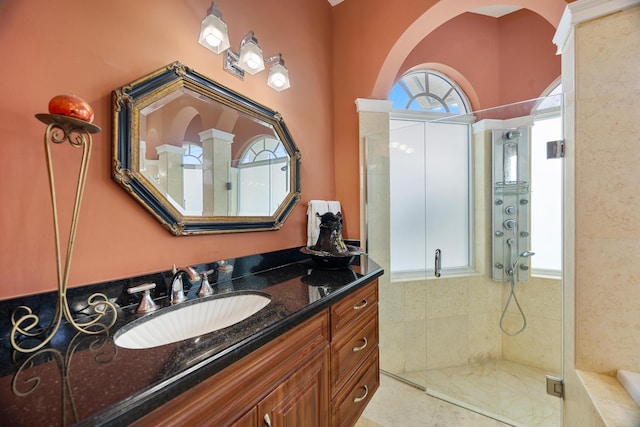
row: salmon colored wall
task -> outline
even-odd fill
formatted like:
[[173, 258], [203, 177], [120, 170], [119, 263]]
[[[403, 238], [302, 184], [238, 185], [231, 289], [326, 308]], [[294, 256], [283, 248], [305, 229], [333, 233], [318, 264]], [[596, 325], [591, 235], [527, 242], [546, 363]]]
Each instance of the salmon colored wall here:
[[[418, 68], [425, 63], [430, 63], [432, 68], [442, 72], [461, 85], [456, 78], [440, 68], [437, 64], [445, 64], [455, 70], [466, 78], [476, 95], [477, 100], [485, 105], [499, 105], [500, 81], [499, 75], [500, 67], [500, 52], [499, 45], [501, 35], [498, 24], [499, 20], [495, 18], [471, 13], [464, 13], [443, 24], [424, 38], [411, 52], [401, 66], [395, 78], [396, 82], [404, 73], [413, 68]], [[472, 109], [477, 110], [481, 106], [472, 104]], [[469, 92], [469, 88], [463, 88], [465, 93]]]
[[[430, 63], [432, 68], [440, 69], [436, 64], [445, 64], [464, 76], [464, 81], [468, 81], [480, 104], [471, 106], [475, 110], [508, 104], [540, 96], [549, 85], [561, 75], [560, 57], [556, 53], [556, 46], [551, 42], [556, 31], [554, 27], [538, 15], [525, 9], [497, 18], [471, 13], [465, 13], [454, 18], [436, 29], [414, 48], [402, 65], [396, 77], [396, 81], [408, 70], [419, 66], [424, 63]], [[468, 92], [463, 83], [456, 80], [456, 76], [448, 74], [446, 70], [437, 70], [445, 73]]]
[[[281, 51], [291, 74], [292, 88], [279, 94], [265, 86], [266, 72], [241, 81], [222, 70], [222, 59], [196, 43], [200, 24], [211, 2], [207, 0], [115, 0], [100, 2], [77, 0], [38, 1], [0, 0], [0, 56], [2, 63], [0, 114], [0, 156], [3, 160], [0, 223], [0, 269], [6, 273], [0, 296], [4, 298], [56, 289], [51, 211], [42, 140], [45, 127], [32, 116], [46, 111], [48, 100], [56, 94], [71, 92], [86, 99], [96, 110], [95, 123], [104, 130], [96, 135], [71, 270], [70, 285], [74, 286], [167, 269], [173, 264], [191, 264], [301, 245], [305, 242], [306, 202], [311, 199], [341, 199], [345, 218], [344, 237], [359, 238], [359, 187], [357, 117], [354, 102], [356, 98], [385, 98], [407, 56], [424, 37], [440, 25], [474, 7], [502, 3], [498, 0], [347, 0], [332, 8], [326, 0], [279, 0], [278, 5], [260, 0], [221, 0], [217, 2], [229, 27], [231, 43], [236, 49], [247, 30], [253, 29], [267, 57]], [[302, 200], [280, 231], [203, 236], [173, 237], [111, 180], [111, 120], [110, 91], [177, 59], [209, 77], [282, 113], [302, 155]], [[61, 222], [68, 224], [78, 153], [69, 147], [60, 148], [56, 166]], [[530, 7], [555, 27], [566, 4], [559, 0], [515, 0], [508, 3]], [[487, 82], [477, 82], [478, 90]]]
[[556, 28], [538, 15], [528, 10], [522, 10], [505, 16], [498, 20], [500, 35], [500, 95], [499, 106], [538, 97], [556, 80], [561, 76], [561, 65], [560, 56], [556, 54], [557, 48], [552, 41]]
[[[237, 49], [243, 36], [253, 28], [266, 57], [281, 52], [291, 75], [291, 89], [278, 93], [266, 86], [267, 71], [242, 81], [222, 70], [223, 59], [197, 44], [200, 23], [211, 4], [211, 0], [121, 0], [99, 1], [72, 0], [38, 1], [5, 0], [0, 3], [0, 56], [2, 63], [0, 86], [0, 157], [2, 161], [0, 203], [0, 271], [4, 271], [0, 299], [56, 289], [56, 278], [52, 217], [42, 139], [46, 126], [33, 118], [35, 113], [46, 113], [49, 99], [60, 93], [74, 93], [88, 101], [96, 111], [95, 122], [103, 131], [95, 136], [85, 195], [80, 215], [69, 285], [75, 286], [172, 268], [171, 264], [192, 264], [302, 245], [306, 242], [306, 202], [313, 198], [333, 198], [335, 188], [332, 143], [331, 62], [331, 6], [325, 1], [278, 0], [278, 4], [257, 0], [218, 0], [218, 5], [229, 28], [232, 46]], [[111, 179], [111, 90], [177, 60], [282, 114], [302, 154], [302, 199], [280, 231], [201, 236], [173, 237]], [[66, 144], [53, 149], [64, 156], [54, 165], [58, 189], [61, 226], [65, 237], [77, 177], [78, 151]]]
[[[425, 37], [450, 20], [468, 11], [479, 7], [505, 4], [499, 0], [424, 0], [420, 1], [408, 0], [346, 0], [333, 8], [333, 58], [334, 78], [333, 87], [335, 163], [337, 185], [336, 196], [342, 203], [347, 213], [344, 226], [345, 235], [355, 238], [359, 233], [359, 170], [354, 166], [359, 164], [358, 121], [354, 101], [358, 98], [386, 99], [398, 75], [402, 73], [403, 64], [413, 50]], [[559, 22], [566, 5], [565, 0], [510, 0], [507, 4], [530, 9], [555, 28]], [[492, 98], [485, 94], [487, 99], [479, 98], [476, 108], [485, 108], [493, 105], [502, 98]], [[476, 91], [482, 91], [485, 86], [493, 87], [495, 80], [474, 82]], [[521, 49], [527, 49], [538, 40], [527, 39]], [[515, 46], [501, 40], [502, 49], [510, 50]], [[503, 31], [510, 31], [510, 24], [505, 24], [505, 29], [498, 28], [498, 35]], [[547, 46], [550, 42], [550, 38], [540, 41]], [[541, 91], [524, 98], [537, 97]], [[550, 30], [545, 24], [545, 33]]]

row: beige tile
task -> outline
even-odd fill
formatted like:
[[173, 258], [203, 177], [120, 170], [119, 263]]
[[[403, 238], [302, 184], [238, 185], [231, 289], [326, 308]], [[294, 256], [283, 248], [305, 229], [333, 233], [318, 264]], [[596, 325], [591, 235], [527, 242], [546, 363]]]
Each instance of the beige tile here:
[[640, 240], [593, 239], [578, 239], [576, 247], [577, 252], [576, 277], [576, 306], [581, 308], [576, 312], [576, 365], [579, 369], [603, 373], [611, 373], [621, 368], [640, 371], [640, 303], [640, 281], [640, 262], [635, 259], [640, 251]]
[[404, 372], [419, 371], [426, 370], [427, 366], [427, 357], [430, 355], [427, 352], [427, 343], [426, 324], [424, 320], [416, 320], [418, 321], [405, 322], [405, 367]]
[[465, 365], [467, 362], [469, 354], [468, 321], [468, 316], [454, 316], [445, 318], [430, 319], [427, 323], [427, 349], [428, 353], [427, 362], [427, 368], [431, 369], [454, 366]]
[[485, 313], [473, 313], [469, 315], [469, 353], [467, 362], [472, 364], [484, 361], [488, 359], [496, 359], [502, 357], [502, 335], [498, 333], [499, 313], [496, 311]]
[[556, 427], [561, 425], [561, 400], [547, 395], [546, 391], [545, 372], [542, 370], [503, 360], [497, 360], [484, 363], [427, 371], [427, 387], [430, 392], [447, 400], [517, 426], [538, 427]]
[[363, 416], [359, 419], [357, 421], [355, 425], [355, 427], [384, 427], [383, 425], [368, 419]]
[[503, 335], [502, 342], [502, 358], [529, 366], [539, 368], [550, 374], [559, 375], [561, 371], [562, 357], [562, 350], [561, 321], [541, 318], [529, 315], [526, 329], [521, 334], [514, 336]]
[[425, 320], [427, 312], [427, 280], [419, 280], [421, 281], [403, 282], [403, 302], [402, 310], [404, 314], [404, 320], [409, 321], [422, 320], [423, 324]]
[[608, 425], [617, 426], [636, 426], [640, 425], [640, 409], [616, 379], [617, 378], [590, 372], [579, 371], [577, 373], [582, 380], [599, 412]]
[[470, 278], [468, 285], [469, 299], [468, 297], [469, 313], [482, 313], [495, 312], [501, 309], [502, 291], [504, 284], [484, 277], [477, 278]]
[[518, 284], [516, 290], [519, 300], [525, 313], [530, 313], [537, 317], [553, 320], [562, 320], [562, 282], [558, 279], [548, 279], [533, 277], [526, 283]]
[[402, 283], [379, 283], [379, 310], [380, 322], [381, 324], [402, 322], [404, 319], [404, 310], [403, 305], [404, 301], [403, 294], [403, 287]]
[[381, 368], [393, 373], [400, 373], [404, 372], [405, 362], [405, 343], [404, 330], [405, 326], [403, 322], [398, 322], [394, 323], [381, 323], [379, 326], [379, 342], [380, 364]]
[[[634, 7], [623, 13], [618, 13], [588, 22], [580, 27], [576, 37], [576, 46], [580, 55], [576, 55], [577, 63], [579, 93], [583, 98], [606, 97], [613, 91], [623, 88], [640, 90], [640, 82], [631, 70], [640, 68], [640, 57], [637, 53], [640, 46], [640, 40], [637, 36], [638, 21], [640, 23], [640, 7]], [[606, 78], [603, 78], [603, 70], [606, 70]]]
[[[604, 98], [587, 102], [581, 108], [580, 126], [577, 131], [577, 137], [580, 141], [580, 146], [576, 147], [576, 160], [581, 167], [576, 169], [576, 203], [579, 208], [577, 222], [579, 234], [586, 237], [617, 238], [623, 239], [640, 238], [640, 199], [636, 196], [640, 190], [640, 171], [637, 166], [640, 155], [640, 145], [636, 143], [640, 138], [640, 123], [637, 119], [638, 100], [640, 96], [640, 89], [634, 92], [626, 93], [624, 97]], [[602, 123], [629, 123], [623, 126], [602, 126]]]
[[381, 374], [381, 383], [380, 387], [365, 410], [361, 418], [358, 422], [357, 427], [445, 427], [498, 427], [507, 425], [479, 414], [442, 401], [428, 395], [423, 391]]
[[428, 319], [432, 319], [463, 315], [467, 313], [469, 288], [465, 281], [460, 279], [445, 279], [441, 280], [431, 280], [427, 282], [427, 289], [426, 300], [427, 306], [426, 310]]

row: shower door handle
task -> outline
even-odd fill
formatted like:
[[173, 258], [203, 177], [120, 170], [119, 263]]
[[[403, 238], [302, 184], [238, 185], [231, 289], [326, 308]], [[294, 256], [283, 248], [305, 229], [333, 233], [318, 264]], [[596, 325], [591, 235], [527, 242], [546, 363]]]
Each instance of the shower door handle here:
[[435, 266], [434, 271], [435, 277], [440, 277], [441, 275], [441, 250], [436, 248], [435, 253]]

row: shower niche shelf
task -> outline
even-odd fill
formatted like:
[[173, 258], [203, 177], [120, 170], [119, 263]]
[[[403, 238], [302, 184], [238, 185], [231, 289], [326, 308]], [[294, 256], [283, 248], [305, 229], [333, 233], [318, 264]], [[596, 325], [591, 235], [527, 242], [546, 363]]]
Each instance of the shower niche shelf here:
[[503, 194], [509, 195], [512, 194], [530, 194], [530, 187], [528, 182], [504, 183], [506, 182], [496, 182], [494, 186], [494, 193], [502, 195]]

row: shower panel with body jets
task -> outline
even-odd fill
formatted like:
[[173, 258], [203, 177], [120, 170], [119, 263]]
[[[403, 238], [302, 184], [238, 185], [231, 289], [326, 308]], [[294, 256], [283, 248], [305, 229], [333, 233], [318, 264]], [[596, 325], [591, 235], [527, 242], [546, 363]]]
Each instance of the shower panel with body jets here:
[[[530, 251], [529, 205], [531, 188], [530, 181], [530, 131], [528, 127], [494, 130], [492, 134], [492, 156], [493, 160], [492, 177], [492, 199], [493, 203], [492, 222], [492, 276], [495, 281], [510, 281], [511, 290], [500, 319], [500, 326], [504, 333], [511, 336], [521, 333], [526, 327], [526, 317], [518, 301], [515, 289], [516, 282], [527, 282], [529, 265], [526, 260], [535, 254]], [[505, 313], [513, 300], [522, 318], [522, 326], [513, 333], [504, 326]]]

